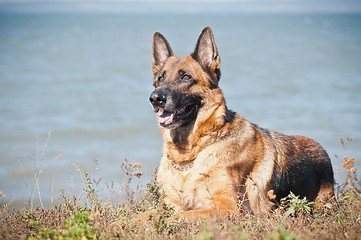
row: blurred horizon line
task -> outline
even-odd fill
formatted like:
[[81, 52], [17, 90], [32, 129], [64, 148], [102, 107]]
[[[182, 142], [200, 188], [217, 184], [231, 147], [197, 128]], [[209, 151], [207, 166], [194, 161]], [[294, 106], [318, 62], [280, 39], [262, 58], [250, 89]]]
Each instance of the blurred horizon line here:
[[248, 0], [236, 1], [198, 0], [178, 1], [169, 2], [165, 1], [145, 0], [135, 1], [123, 0], [119, 1], [111, 0], [99, 2], [100, 1], [87, 1], [79, 0], [75, 1], [65, 0], [41, 1], [26, 0], [0, 0], [0, 13], [118, 13], [141, 14], [196, 14], [235, 13], [326, 13], [361, 13], [361, 1], [353, 0], [346, 0], [342, 1], [336, 0], [331, 0], [327, 1], [321, 0], [305, 0], [301, 1], [295, 0], [283, 0], [279, 1], [273, 0], [262, 0], [252, 1]]

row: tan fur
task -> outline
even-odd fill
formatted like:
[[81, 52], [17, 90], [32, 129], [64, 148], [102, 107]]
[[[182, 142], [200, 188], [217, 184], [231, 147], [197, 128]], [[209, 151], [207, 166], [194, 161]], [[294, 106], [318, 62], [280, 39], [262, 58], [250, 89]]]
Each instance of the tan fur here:
[[[190, 86], [177, 89], [179, 95], [191, 93], [202, 97], [202, 105], [193, 124], [180, 130], [176, 129], [161, 128], [162, 137], [164, 142], [163, 153], [158, 173], [158, 181], [165, 193], [164, 202], [174, 208], [178, 215], [168, 220], [172, 221], [178, 218], [188, 220], [193, 220], [206, 217], [221, 216], [238, 213], [242, 210], [247, 210], [257, 214], [268, 214], [273, 207], [277, 205], [277, 200], [289, 190], [300, 193], [310, 200], [329, 199], [333, 197], [333, 174], [330, 160], [327, 154], [318, 143], [311, 139], [300, 136], [289, 136], [263, 129], [251, 123], [239, 115], [228, 110], [222, 92], [218, 86], [217, 78], [220, 65], [220, 60], [210, 28], [205, 28], [202, 33], [195, 49], [195, 53], [184, 58], [174, 57], [167, 41], [159, 34], [154, 36], [153, 49], [153, 73], [155, 77], [154, 87], [159, 88], [157, 80], [161, 72], [166, 72], [166, 77], [163, 84], [170, 88], [175, 87], [177, 83], [175, 79], [180, 69], [192, 74], [197, 83]], [[173, 160], [179, 167], [187, 167], [190, 163], [194, 164], [190, 168], [183, 171], [175, 169], [172, 165]], [[148, 219], [152, 214], [148, 212], [135, 219], [135, 221]], [[284, 192], [283, 186], [290, 186]], [[199, 60], [193, 56], [198, 53]], [[161, 52], [166, 48], [169, 52]], [[290, 179], [296, 183], [289, 183]], [[181, 141], [175, 140], [185, 138]]]

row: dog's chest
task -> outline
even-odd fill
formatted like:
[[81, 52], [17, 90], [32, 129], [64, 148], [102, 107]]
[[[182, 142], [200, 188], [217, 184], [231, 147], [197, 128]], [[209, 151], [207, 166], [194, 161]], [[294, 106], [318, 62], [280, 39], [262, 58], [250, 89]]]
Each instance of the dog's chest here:
[[195, 164], [189, 169], [184, 171], [180, 171], [171, 166], [171, 165], [167, 159], [163, 159], [158, 172], [158, 181], [165, 193], [165, 202], [176, 209], [176, 211], [184, 211], [196, 209], [202, 209], [210, 207], [215, 203], [211, 195], [216, 191], [219, 190], [217, 185], [213, 184], [217, 181], [217, 176], [220, 174], [216, 174], [211, 170], [211, 166], [208, 167], [201, 164]]
[[166, 203], [174, 207], [176, 211], [185, 211], [195, 209], [200, 209], [209, 207], [212, 203], [210, 194], [207, 190], [207, 185], [205, 181], [205, 177], [200, 174], [196, 176], [188, 172], [188, 173], [175, 170], [171, 170], [168, 174], [159, 174], [158, 181], [161, 185], [166, 195], [165, 199]]

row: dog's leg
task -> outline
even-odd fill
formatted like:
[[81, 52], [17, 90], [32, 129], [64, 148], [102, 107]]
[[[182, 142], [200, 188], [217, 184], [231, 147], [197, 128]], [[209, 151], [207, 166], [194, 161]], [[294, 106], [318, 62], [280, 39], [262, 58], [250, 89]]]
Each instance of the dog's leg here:
[[147, 211], [142, 213], [135, 217], [131, 219], [131, 222], [134, 224], [143, 223], [151, 220], [154, 215], [156, 214], [156, 210], [149, 210], [151, 211]]
[[190, 221], [194, 221], [208, 219], [215, 217], [221, 217], [230, 216], [230, 217], [236, 214], [239, 214], [239, 209], [237, 203], [237, 201], [234, 201], [230, 199], [222, 198], [223, 199], [218, 199], [213, 206], [207, 208], [201, 209], [197, 209], [186, 211], [176, 213], [175, 215], [165, 220], [167, 222]]
[[274, 194], [273, 189], [266, 192], [264, 184], [262, 182], [258, 182], [254, 181], [251, 177], [249, 177], [246, 182], [246, 187], [247, 187], [246, 191], [252, 212], [257, 215], [266, 215], [270, 214], [270, 210], [272, 209], [274, 205], [275, 204], [270, 201], [276, 197]]
[[214, 216], [215, 216], [216, 212], [215, 208], [209, 208], [205, 209], [201, 209], [193, 210], [182, 212], [177, 213], [176, 215], [166, 219], [166, 222], [170, 223], [174, 222], [185, 221], [194, 221], [199, 220], [208, 219]]
[[114, 233], [119, 232], [119, 230], [124, 228], [127, 224], [131, 223], [132, 224], [143, 224], [150, 221], [155, 214], [156, 214], [156, 210], [152, 210], [140, 214], [129, 221], [125, 220], [119, 220], [113, 221], [110, 225], [110, 227]]
[[319, 192], [315, 200], [317, 204], [317, 205], [324, 206], [328, 208], [332, 208], [332, 204], [331, 201], [336, 201], [335, 195], [334, 192], [334, 187], [332, 183], [328, 182], [322, 182], [321, 185]]
[[191, 210], [183, 212], [180, 212], [173, 216], [165, 220], [165, 222], [172, 223], [172, 222], [187, 221], [193, 221], [209, 219], [215, 217], [223, 217], [229, 215], [236, 214], [234, 213], [238, 210], [234, 210], [233, 212], [228, 209], [227, 211], [220, 211], [215, 208], [209, 208], [205, 209], [201, 209]]

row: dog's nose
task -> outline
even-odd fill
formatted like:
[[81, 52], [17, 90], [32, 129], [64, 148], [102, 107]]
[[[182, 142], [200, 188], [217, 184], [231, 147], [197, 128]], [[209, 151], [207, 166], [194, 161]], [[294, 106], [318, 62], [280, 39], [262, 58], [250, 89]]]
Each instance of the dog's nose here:
[[151, 103], [153, 106], [162, 107], [162, 105], [164, 105], [166, 101], [166, 97], [165, 94], [164, 94], [160, 92], [153, 92], [150, 97], [149, 99]]

